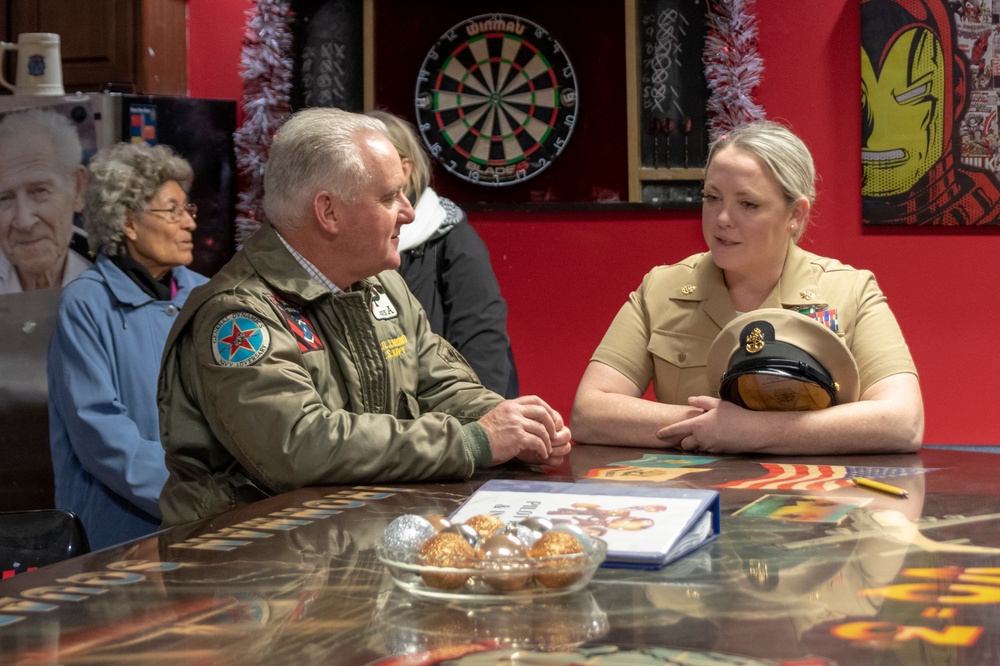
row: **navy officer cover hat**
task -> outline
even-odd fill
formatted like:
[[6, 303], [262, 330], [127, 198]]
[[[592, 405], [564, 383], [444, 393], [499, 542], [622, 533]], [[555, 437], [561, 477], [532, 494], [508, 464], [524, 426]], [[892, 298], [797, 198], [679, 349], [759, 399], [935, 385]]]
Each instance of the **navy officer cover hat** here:
[[711, 345], [708, 356], [707, 369], [710, 387], [719, 397], [748, 409], [759, 411], [808, 411], [859, 400], [860, 381], [858, 368], [851, 352], [837, 334], [813, 319], [796, 311], [777, 308], [765, 308], [740, 315], [723, 328]]

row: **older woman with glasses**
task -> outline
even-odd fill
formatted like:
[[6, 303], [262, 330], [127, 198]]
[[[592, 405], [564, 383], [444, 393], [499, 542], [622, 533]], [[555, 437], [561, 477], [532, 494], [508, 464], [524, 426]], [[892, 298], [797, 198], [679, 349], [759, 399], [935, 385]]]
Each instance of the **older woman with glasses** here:
[[91, 162], [84, 197], [84, 220], [96, 263], [65, 288], [48, 352], [50, 444], [55, 478], [55, 506], [75, 511], [83, 521], [92, 549], [102, 548], [156, 531], [160, 523], [159, 494], [167, 476], [159, 435], [156, 394], [161, 354], [172, 323], [193, 288], [207, 280], [184, 267], [192, 262], [196, 207], [186, 199], [193, 175], [190, 165], [167, 147], [123, 143], [98, 153]]

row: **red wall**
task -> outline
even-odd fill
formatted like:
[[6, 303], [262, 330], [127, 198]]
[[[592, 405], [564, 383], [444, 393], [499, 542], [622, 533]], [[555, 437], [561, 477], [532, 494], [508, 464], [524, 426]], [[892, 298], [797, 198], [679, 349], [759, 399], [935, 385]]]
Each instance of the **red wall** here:
[[[990, 266], [1000, 251], [1000, 230], [863, 229], [860, 222], [860, 125], [859, 4], [854, 0], [769, 0], [755, 4], [760, 26], [759, 48], [766, 67], [757, 97], [770, 118], [789, 123], [811, 147], [821, 179], [812, 223], [801, 245], [807, 249], [874, 271], [905, 333], [921, 376], [927, 416], [926, 443], [1000, 444], [986, 393], [995, 388], [1000, 368], [993, 323], [1000, 309], [1000, 288]], [[591, 353], [614, 314], [650, 266], [676, 261], [703, 248], [698, 215], [687, 212], [593, 212], [579, 213], [474, 213], [470, 219], [491, 249], [493, 264], [510, 307], [510, 328], [523, 391], [538, 394], [568, 416], [576, 386]], [[191, 1], [189, 75], [191, 96], [240, 99], [238, 62], [248, 0]], [[593, 168], [603, 168], [597, 155]]]
[[257, 5], [251, 0], [188, 0], [188, 79], [190, 96], [202, 98], [241, 100], [240, 58], [247, 17], [245, 13]]

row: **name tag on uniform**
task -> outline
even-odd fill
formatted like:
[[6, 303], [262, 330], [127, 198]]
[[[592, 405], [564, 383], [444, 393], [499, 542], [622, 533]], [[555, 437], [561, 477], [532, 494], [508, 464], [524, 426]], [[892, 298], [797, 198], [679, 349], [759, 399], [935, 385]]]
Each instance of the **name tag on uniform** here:
[[372, 290], [373, 298], [370, 306], [373, 316], [378, 320], [386, 320], [396, 318], [398, 313], [391, 300], [385, 292], [376, 287]]

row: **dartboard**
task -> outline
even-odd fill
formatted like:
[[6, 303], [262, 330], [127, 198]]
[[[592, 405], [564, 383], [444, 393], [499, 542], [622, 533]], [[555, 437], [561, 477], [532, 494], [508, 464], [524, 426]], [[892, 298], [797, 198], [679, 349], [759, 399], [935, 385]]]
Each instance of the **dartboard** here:
[[577, 85], [572, 65], [558, 42], [545, 30], [525, 18], [504, 14], [490, 14], [473, 17], [448, 30], [427, 54], [417, 79], [415, 103], [420, 132], [430, 151], [450, 173], [475, 184], [504, 187], [531, 178], [547, 168], [563, 150], [573, 130], [577, 114]]

